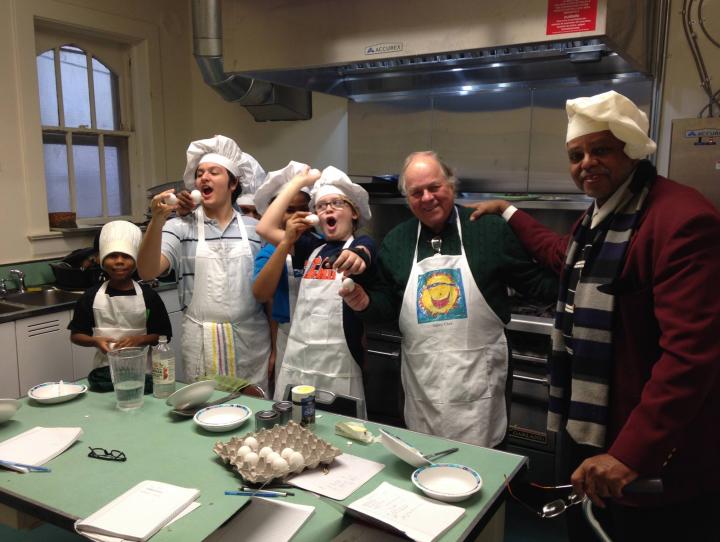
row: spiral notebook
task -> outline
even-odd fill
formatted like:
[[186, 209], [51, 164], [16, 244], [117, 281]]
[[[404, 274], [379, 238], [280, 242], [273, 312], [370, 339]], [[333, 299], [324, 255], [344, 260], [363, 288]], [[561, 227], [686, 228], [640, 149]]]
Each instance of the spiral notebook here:
[[146, 480], [133, 487], [85, 519], [79, 520], [75, 523], [75, 530], [80, 534], [92, 539], [105, 540], [107, 536], [125, 540], [143, 542], [150, 538], [182, 512], [197, 499], [200, 492], [196, 489], [177, 486], [161, 482]]

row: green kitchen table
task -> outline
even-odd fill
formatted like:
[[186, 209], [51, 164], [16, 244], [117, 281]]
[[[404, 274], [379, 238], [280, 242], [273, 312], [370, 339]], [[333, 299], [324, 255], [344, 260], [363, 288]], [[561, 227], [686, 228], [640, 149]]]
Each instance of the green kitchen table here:
[[[0, 426], [0, 442], [34, 427], [80, 427], [84, 430], [78, 442], [46, 464], [53, 472], [21, 474], [0, 468], [0, 504], [71, 530], [75, 520], [89, 515], [140, 481], [156, 480], [199, 489], [202, 506], [163, 529], [152, 538], [153, 542], [203, 540], [233, 515], [248, 497], [224, 496], [224, 490], [237, 489], [243, 482], [212, 451], [214, 443], [255, 431], [254, 417], [236, 430], [226, 433], [210, 433], [200, 428], [189, 418], [177, 418], [163, 401], [147, 395], [141, 409], [124, 413], [116, 409], [114, 393], [89, 393], [61, 404], [41, 404], [26, 398], [14, 418]], [[498, 516], [492, 522], [502, 541], [504, 480], [513, 478], [527, 461], [525, 457], [394, 428], [392, 432], [427, 453], [458, 446], [459, 450], [441, 461], [467, 465], [478, 471], [483, 479], [483, 489], [470, 499], [456, 504], [465, 508], [466, 513], [440, 540], [476, 539], [496, 511]], [[417, 493], [410, 478], [414, 468], [388, 452], [380, 443], [362, 444], [334, 434], [335, 422], [348, 418], [319, 411], [313, 431], [343, 451], [385, 464], [385, 468], [341, 503], [346, 505], [373, 490], [383, 481]], [[352, 521], [331, 505], [300, 489], [288, 501], [314, 506], [315, 512], [292, 540], [314, 542], [331, 540]], [[125, 463], [88, 458], [88, 447], [122, 450], [128, 456]], [[272, 407], [270, 401], [244, 396], [233, 402], [245, 404], [255, 412]], [[379, 424], [366, 422], [368, 429], [377, 436]], [[223, 392], [215, 392], [214, 398], [222, 397]]]

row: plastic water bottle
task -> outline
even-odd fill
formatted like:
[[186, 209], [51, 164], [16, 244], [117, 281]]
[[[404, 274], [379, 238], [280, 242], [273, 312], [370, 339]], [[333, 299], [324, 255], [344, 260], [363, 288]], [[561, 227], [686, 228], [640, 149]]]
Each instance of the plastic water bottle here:
[[165, 398], [171, 395], [175, 390], [175, 359], [173, 351], [168, 345], [166, 336], [160, 336], [158, 344], [152, 348], [153, 396], [159, 398]]

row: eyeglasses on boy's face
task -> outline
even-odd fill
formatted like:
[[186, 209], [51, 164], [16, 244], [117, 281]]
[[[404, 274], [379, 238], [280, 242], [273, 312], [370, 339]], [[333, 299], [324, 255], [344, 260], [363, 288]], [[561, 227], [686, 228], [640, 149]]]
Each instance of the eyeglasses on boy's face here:
[[125, 453], [121, 451], [117, 450], [111, 450], [109, 451], [103, 448], [97, 448], [89, 447], [90, 451], [88, 454], [88, 457], [98, 459], [112, 461], [116, 461], [123, 462], [127, 460]]
[[348, 203], [347, 201], [339, 198], [328, 201], [318, 202], [315, 206], [316, 212], [321, 213], [326, 211], [330, 207], [336, 210], [340, 210], [344, 208]]

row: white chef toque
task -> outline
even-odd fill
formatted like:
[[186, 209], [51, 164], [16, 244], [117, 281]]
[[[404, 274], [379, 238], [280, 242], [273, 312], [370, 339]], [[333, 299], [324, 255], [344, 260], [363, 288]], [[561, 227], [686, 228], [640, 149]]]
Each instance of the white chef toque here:
[[105, 223], [100, 233], [99, 240], [99, 253], [101, 265], [106, 256], [115, 252], [126, 254], [137, 260], [137, 255], [141, 241], [142, 235], [140, 228], [131, 222], [120, 220]]
[[332, 194], [338, 194], [343, 196], [349, 200], [355, 207], [359, 214], [359, 224], [367, 223], [371, 218], [371, 212], [369, 204], [369, 197], [367, 191], [358, 184], [352, 182], [344, 172], [333, 166], [328, 166], [322, 172], [321, 176], [315, 183], [311, 192], [311, 198], [310, 207], [313, 211], [317, 200], [325, 196]]

